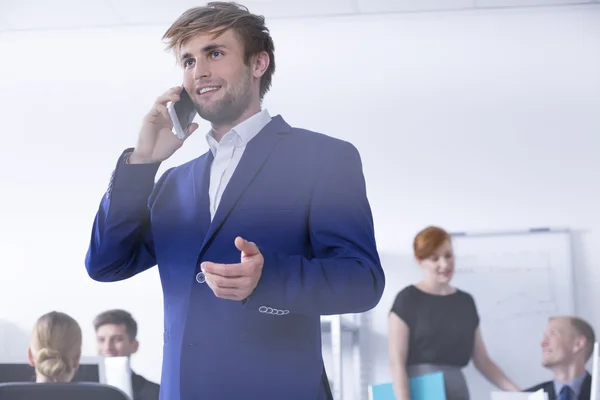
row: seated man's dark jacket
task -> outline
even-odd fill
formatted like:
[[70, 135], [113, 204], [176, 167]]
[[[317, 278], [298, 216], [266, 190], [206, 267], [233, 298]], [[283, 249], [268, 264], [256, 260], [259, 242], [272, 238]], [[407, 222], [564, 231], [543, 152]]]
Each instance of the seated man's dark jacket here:
[[143, 377], [132, 372], [132, 380], [133, 400], [158, 400], [159, 396], [160, 386], [153, 382], [147, 380]]
[[[525, 392], [535, 392], [542, 388], [548, 395], [548, 400], [558, 400], [558, 395], [555, 391], [554, 385], [554, 381], [548, 381], [537, 385], [525, 390]], [[581, 387], [580, 394], [577, 400], [590, 400], [591, 390], [591, 375], [586, 372], [586, 375]]]

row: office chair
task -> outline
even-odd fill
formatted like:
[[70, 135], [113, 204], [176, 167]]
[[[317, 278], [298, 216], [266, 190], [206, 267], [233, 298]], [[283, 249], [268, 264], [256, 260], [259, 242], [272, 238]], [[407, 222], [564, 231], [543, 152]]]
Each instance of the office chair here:
[[107, 385], [97, 383], [85, 382], [59, 383], [42, 383], [17, 382], [13, 383], [6, 383], [0, 384], [0, 400], [131, 400], [127, 395], [117, 388]]

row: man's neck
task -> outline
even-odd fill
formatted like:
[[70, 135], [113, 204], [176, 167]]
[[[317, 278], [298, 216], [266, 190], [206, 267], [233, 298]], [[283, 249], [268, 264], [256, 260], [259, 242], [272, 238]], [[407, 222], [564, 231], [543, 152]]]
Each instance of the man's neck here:
[[585, 373], [585, 364], [574, 363], [569, 365], [563, 366], [557, 366], [553, 368], [554, 375], [556, 380], [564, 384], [568, 383]]
[[245, 110], [240, 117], [235, 120], [221, 123], [212, 123], [212, 128], [213, 136], [218, 143], [224, 135], [232, 129], [247, 119], [260, 112], [261, 108], [260, 103], [252, 106]]

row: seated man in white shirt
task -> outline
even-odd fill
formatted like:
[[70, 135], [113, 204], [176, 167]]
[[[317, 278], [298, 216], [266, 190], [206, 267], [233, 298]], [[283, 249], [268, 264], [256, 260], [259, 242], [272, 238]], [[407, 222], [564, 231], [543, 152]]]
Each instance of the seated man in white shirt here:
[[586, 364], [592, 354], [595, 341], [595, 333], [590, 324], [578, 317], [563, 316], [550, 318], [541, 344], [542, 348], [542, 365], [553, 372], [554, 379], [537, 385], [525, 391], [532, 392], [542, 389], [548, 394], [548, 400], [589, 400], [591, 389], [591, 376], [586, 370]]
[[[138, 350], [139, 344], [137, 337], [137, 323], [129, 312], [122, 310], [116, 309], [106, 311], [98, 315], [94, 320], [94, 326], [96, 334], [97, 351], [99, 355], [106, 357], [129, 357]], [[159, 385], [146, 379], [132, 371], [132, 385], [134, 400], [158, 400], [160, 387]]]

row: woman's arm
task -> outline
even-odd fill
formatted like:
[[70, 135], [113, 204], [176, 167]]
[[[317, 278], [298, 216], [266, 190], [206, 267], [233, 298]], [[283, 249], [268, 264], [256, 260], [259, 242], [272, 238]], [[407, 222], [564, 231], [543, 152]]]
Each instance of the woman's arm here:
[[493, 362], [489, 356], [482, 337], [480, 327], [476, 328], [475, 338], [473, 360], [475, 366], [480, 372], [483, 375], [492, 383], [501, 389], [507, 391], [521, 391], [521, 389], [505, 375], [499, 367]]
[[409, 381], [406, 369], [406, 361], [408, 352], [409, 336], [409, 329], [406, 323], [394, 312], [390, 312], [388, 319], [388, 348], [394, 392], [397, 400], [410, 400], [410, 388]]

